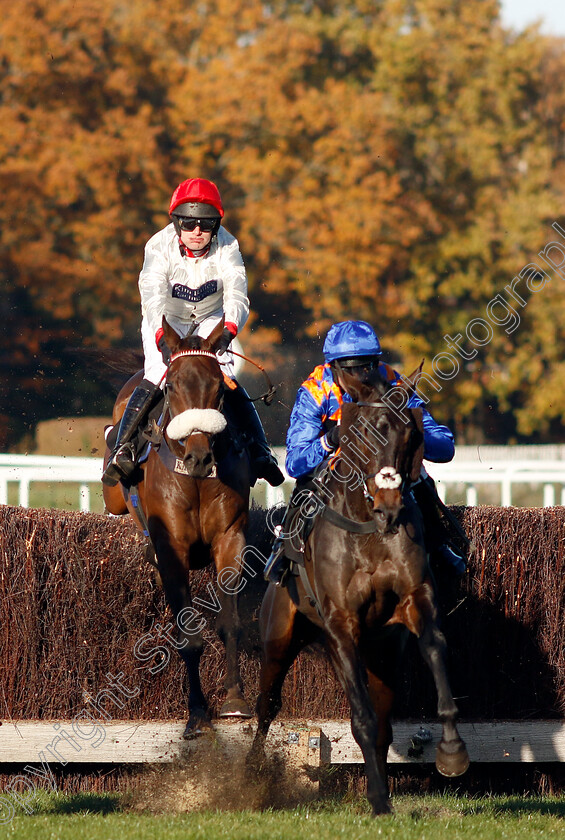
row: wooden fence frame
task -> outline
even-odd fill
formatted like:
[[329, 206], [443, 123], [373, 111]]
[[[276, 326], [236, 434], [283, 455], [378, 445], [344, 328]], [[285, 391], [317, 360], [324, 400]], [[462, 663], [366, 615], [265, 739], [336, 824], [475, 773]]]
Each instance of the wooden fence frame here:
[[[0, 764], [41, 763], [74, 764], [166, 764], [195, 755], [212, 741], [219, 755], [245, 754], [251, 744], [255, 728], [254, 722], [218, 721], [210, 734], [191, 741], [182, 740], [185, 721], [140, 721], [128, 720], [104, 722], [92, 719], [65, 721], [5, 721], [0, 730]], [[458, 728], [467, 745], [471, 761], [477, 763], [565, 763], [565, 720], [521, 721], [459, 722]], [[352, 735], [349, 720], [287, 720], [273, 722], [268, 741], [271, 749], [282, 749], [289, 760], [317, 766], [364, 763], [361, 752]], [[434, 762], [436, 746], [441, 734], [441, 724], [433, 722], [399, 721], [393, 724], [394, 740], [387, 757], [391, 764], [426, 765]]]

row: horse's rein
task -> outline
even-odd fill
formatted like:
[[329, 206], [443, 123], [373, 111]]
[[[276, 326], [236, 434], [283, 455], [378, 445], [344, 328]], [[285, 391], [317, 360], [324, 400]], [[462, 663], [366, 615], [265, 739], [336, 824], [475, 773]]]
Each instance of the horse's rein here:
[[232, 354], [248, 362], [257, 368], [263, 375], [267, 383], [268, 391], [265, 393], [251, 400], [252, 403], [262, 399], [266, 405], [270, 405], [272, 402], [276, 393], [276, 388], [272, 383], [264, 367], [250, 358], [233, 350], [229, 350]]
[[[250, 358], [242, 354], [230, 349], [230, 353], [248, 362], [257, 368], [263, 375], [266, 381], [268, 389], [265, 393], [255, 398], [250, 399], [251, 403], [261, 400], [267, 405], [271, 405], [276, 393], [276, 388], [272, 383], [264, 367]], [[203, 356], [212, 358], [218, 361], [216, 354], [211, 351], [193, 349], [191, 350], [182, 350], [172, 355], [169, 361], [169, 367], [177, 359], [186, 356]], [[160, 380], [159, 385], [165, 380], [168, 372], [168, 367]]]
[[[374, 473], [369, 473], [361, 472], [360, 477], [363, 481], [363, 486], [365, 498], [372, 501], [373, 497], [369, 491], [368, 482], [372, 478], [375, 482], [376, 489], [395, 489], [399, 488], [402, 496], [410, 486], [411, 482], [408, 475], [402, 476], [396, 469], [389, 467], [384, 467]], [[360, 401], [355, 403], [356, 406], [365, 407], [391, 409], [390, 405], [382, 401]], [[339, 458], [339, 455], [330, 460], [330, 469], [332, 469], [332, 463]]]

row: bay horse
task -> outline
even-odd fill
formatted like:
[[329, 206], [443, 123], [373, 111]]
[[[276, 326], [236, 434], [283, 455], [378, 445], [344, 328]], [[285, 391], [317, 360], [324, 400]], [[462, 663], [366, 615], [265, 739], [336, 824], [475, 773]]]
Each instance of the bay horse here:
[[[214, 562], [218, 578], [226, 583], [216, 587], [216, 629], [225, 646], [226, 657], [225, 700], [220, 711], [220, 717], [250, 718], [253, 714], [243, 696], [238, 661], [239, 621], [236, 600], [241, 566], [237, 560], [244, 548], [249, 506], [250, 468], [245, 450], [231, 451], [220, 463], [216, 463], [213, 444], [227, 424], [222, 413], [224, 381], [215, 351], [222, 334], [223, 322], [218, 325], [207, 339], [194, 336], [181, 339], [163, 317], [164, 337], [171, 352], [164, 388], [166, 411], [160, 424], [162, 440], [151, 446], [148, 457], [141, 466], [136, 498], [119, 484], [112, 487], [102, 485], [106, 510], [117, 515], [130, 513], [140, 528], [148, 531], [166, 598], [175, 618], [179, 652], [186, 665], [189, 683], [188, 720], [184, 734], [185, 739], [195, 737], [211, 727], [208, 703], [202, 691], [199, 666], [204, 644], [196, 611], [191, 604], [190, 573]], [[140, 370], [119, 392], [113, 411], [113, 422], [118, 423], [133, 390], [144, 374]], [[103, 466], [110, 456], [107, 448]]]
[[417, 383], [421, 367], [403, 385], [394, 386], [395, 400], [386, 397], [392, 387], [375, 374], [365, 383], [343, 372], [344, 384], [353, 401], [343, 403], [340, 430], [340, 449], [318, 476], [316, 496], [304, 502], [304, 517], [311, 517], [314, 506], [323, 504], [304, 545], [304, 565], [285, 587], [270, 584], [262, 602], [260, 618], [263, 652], [257, 708], [258, 726], [247, 762], [251, 774], [263, 765], [266, 734], [281, 706], [281, 692], [286, 672], [305, 645], [322, 638], [350, 705], [352, 733], [363, 753], [367, 779], [367, 795], [375, 815], [389, 812], [387, 753], [392, 740], [391, 711], [394, 695], [395, 675], [409, 631], [417, 637], [421, 654], [431, 670], [438, 695], [438, 715], [442, 723], [442, 737], [436, 752], [436, 768], [445, 776], [462, 775], [470, 763], [455, 723], [457, 711], [448, 682], [445, 664], [446, 641], [438, 626], [434, 584], [424, 546], [422, 517], [409, 488], [420, 475], [423, 453], [422, 409], [398, 408], [398, 388], [404, 389], [404, 406]]

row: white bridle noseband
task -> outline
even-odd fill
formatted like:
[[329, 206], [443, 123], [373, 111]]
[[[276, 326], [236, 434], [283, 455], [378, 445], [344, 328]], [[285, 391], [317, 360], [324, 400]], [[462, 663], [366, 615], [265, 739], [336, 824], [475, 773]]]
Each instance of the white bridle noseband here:
[[217, 434], [225, 429], [227, 424], [225, 417], [217, 409], [187, 409], [176, 416], [170, 421], [167, 427], [167, 436], [173, 440], [180, 440], [185, 438], [194, 432], [201, 432], [211, 434]]

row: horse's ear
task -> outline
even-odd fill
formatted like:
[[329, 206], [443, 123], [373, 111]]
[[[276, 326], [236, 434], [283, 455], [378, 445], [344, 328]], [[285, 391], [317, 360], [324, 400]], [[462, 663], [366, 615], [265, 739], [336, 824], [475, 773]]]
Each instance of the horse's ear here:
[[[413, 453], [411, 462], [408, 466], [411, 481], [416, 481], [420, 476], [424, 453], [424, 440], [423, 417], [421, 408], [413, 408], [411, 412], [418, 430], [421, 435], [420, 443]], [[421, 376], [424, 363], [424, 358], [419, 365], [408, 377], [403, 377], [400, 386], [404, 388], [409, 394], [415, 393]]]
[[419, 381], [421, 377], [424, 363], [424, 359], [423, 358], [420, 364], [408, 377], [403, 377], [403, 384], [406, 389], [412, 392], [416, 391]]
[[178, 350], [181, 339], [177, 333], [167, 321], [165, 316], [163, 316], [162, 321], [163, 335], [167, 345], [172, 354], [174, 354]]
[[222, 336], [224, 328], [224, 322], [225, 320], [224, 316], [214, 328], [206, 340], [212, 352], [216, 352], [216, 346]]
[[417, 428], [421, 435], [421, 440], [412, 457], [412, 462], [408, 466], [410, 473], [410, 478], [412, 482], [417, 481], [420, 476], [423, 462], [424, 452], [424, 438], [423, 413], [421, 408], [410, 409]]

